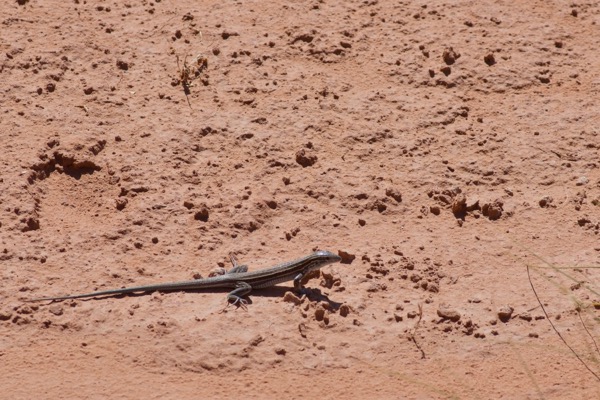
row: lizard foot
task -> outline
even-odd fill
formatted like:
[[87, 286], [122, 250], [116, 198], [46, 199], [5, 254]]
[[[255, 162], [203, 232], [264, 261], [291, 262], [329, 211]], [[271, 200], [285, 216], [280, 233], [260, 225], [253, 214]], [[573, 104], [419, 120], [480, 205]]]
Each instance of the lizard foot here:
[[228, 296], [225, 307], [218, 313], [223, 313], [230, 305], [234, 305], [238, 307], [238, 308], [242, 307], [241, 308], [246, 311], [249, 309], [247, 307], [248, 301], [240, 297], [236, 296]]

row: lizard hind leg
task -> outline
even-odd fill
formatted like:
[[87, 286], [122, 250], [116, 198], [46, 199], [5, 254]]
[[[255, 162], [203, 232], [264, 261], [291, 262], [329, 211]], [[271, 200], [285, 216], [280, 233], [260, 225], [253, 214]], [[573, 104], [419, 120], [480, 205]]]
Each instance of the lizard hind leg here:
[[250, 284], [242, 281], [238, 281], [240, 282], [236, 282], [236, 286], [234, 290], [230, 292], [227, 296], [227, 304], [223, 310], [227, 308], [230, 305], [236, 305], [247, 311], [247, 307], [248, 301], [242, 297], [246, 295], [251, 292], [252, 288]]

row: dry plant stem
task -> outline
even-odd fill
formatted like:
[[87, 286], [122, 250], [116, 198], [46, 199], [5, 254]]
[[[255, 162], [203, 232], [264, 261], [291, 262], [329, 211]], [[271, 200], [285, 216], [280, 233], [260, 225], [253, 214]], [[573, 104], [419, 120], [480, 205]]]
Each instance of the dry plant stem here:
[[589, 331], [587, 327], [582, 318], [581, 313], [580, 307], [577, 307], [577, 312], [580, 320], [589, 337], [591, 338], [593, 342], [597, 353], [600, 355], [600, 351], [599, 349], [596, 341]]
[[208, 62], [206, 58], [200, 55], [197, 56], [192, 64], [187, 64], [187, 54], [183, 61], [183, 67], [180, 66], [179, 61], [179, 56], [176, 56], [179, 75], [179, 80], [184, 90], [189, 107], [192, 109], [191, 104], [189, 100], [190, 89], [192, 86], [192, 82], [199, 77], [204, 70], [208, 67]]
[[563, 342], [571, 351], [576, 357], [595, 378], [600, 382], [600, 376], [593, 371], [574, 350], [567, 342], [552, 322], [545, 309], [535, 289], [531, 279], [530, 272], [530, 267], [531, 266], [527, 265], [527, 272], [530, 285], [535, 296], [546, 318], [554, 330]]
[[422, 348], [417, 341], [415, 335], [418, 329], [420, 323], [422, 319], [423, 312], [421, 303], [419, 303], [418, 307], [419, 311], [418, 315], [418, 319], [410, 335], [410, 338], [416, 346], [421, 353], [421, 359], [425, 359], [426, 357], [424, 350]]
[[174, 16], [170, 18], [160, 27], [161, 28], [155, 29], [153, 33], [147, 36], [143, 37], [145, 39], [151, 38], [152, 37], [157, 33], [160, 31], [170, 23], [170, 21], [174, 19], [176, 17]]

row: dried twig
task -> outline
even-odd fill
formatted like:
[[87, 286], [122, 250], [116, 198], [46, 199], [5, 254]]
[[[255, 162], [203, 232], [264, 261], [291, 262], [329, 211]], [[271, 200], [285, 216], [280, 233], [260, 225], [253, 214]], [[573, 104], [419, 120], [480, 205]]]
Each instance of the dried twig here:
[[142, 36], [143, 39], [147, 39], [154, 36], [154, 35], [160, 31], [166, 26], [168, 25], [170, 21], [174, 19], [177, 16], [173, 16], [167, 20], [160, 28], [156, 29], [155, 30], [154, 32], [147, 36]]
[[530, 285], [535, 296], [546, 318], [556, 333], [563, 342], [571, 351], [575, 356], [596, 379], [600, 382], [600, 376], [593, 371], [583, 360], [567, 342], [552, 322], [543, 305], [536, 291], [531, 279], [529, 265], [527, 265], [527, 272]]
[[179, 61], [179, 56], [177, 56], [177, 63], [179, 75], [178, 79], [175, 85], [181, 84], [184, 90], [189, 107], [191, 108], [191, 104], [189, 100], [190, 89], [193, 85], [192, 83], [195, 79], [199, 78], [202, 73], [208, 66], [208, 62], [207, 58], [201, 55], [198, 55], [191, 64], [187, 64], [187, 54], [183, 61], [183, 65], [181, 68]]
[[600, 356], [600, 351], [598, 347], [598, 345], [596, 341], [589, 331], [587, 327], [582, 318], [581, 313], [581, 308], [578, 306], [576, 309], [577, 312], [580, 320], [585, 330], [588, 335], [592, 340], [595, 346], [596, 350], [596, 351]]
[[417, 341], [415, 336], [422, 318], [423, 312], [421, 303], [419, 303], [418, 306], [419, 311], [418, 314], [418, 319], [413, 328], [413, 331], [411, 332], [409, 337], [413, 342], [421, 353], [421, 359], [425, 359], [427, 357], [426, 356], [424, 351]]

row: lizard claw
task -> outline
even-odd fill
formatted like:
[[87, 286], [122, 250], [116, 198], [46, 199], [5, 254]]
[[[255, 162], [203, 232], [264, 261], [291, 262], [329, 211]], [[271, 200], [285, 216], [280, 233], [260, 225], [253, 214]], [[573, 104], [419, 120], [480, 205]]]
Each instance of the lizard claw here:
[[239, 309], [240, 307], [247, 312], [248, 308], [247, 307], [248, 301], [238, 296], [228, 296], [225, 307], [220, 311], [220, 313], [224, 312], [230, 305], [236, 305]]
[[[236, 306], [240, 307], [246, 311], [247, 311], [247, 307], [248, 301], [240, 297], [238, 297], [230, 304], [234, 305], [238, 305]], [[229, 304], [229, 301], [228, 302]]]

